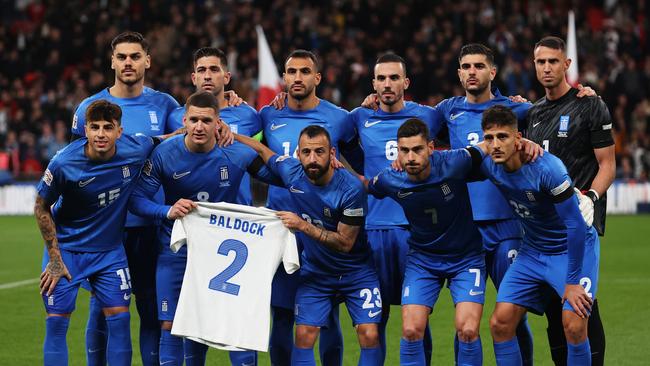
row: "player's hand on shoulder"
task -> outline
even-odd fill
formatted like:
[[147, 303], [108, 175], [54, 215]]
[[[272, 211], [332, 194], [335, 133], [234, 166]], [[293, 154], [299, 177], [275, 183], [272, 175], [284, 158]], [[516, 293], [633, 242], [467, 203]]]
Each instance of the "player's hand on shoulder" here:
[[335, 157], [330, 161], [330, 166], [334, 169], [338, 169], [345, 168], [345, 165], [339, 160]]
[[375, 93], [368, 95], [360, 105], [364, 108], [372, 109], [376, 111], [378, 109], [379, 105], [378, 95]]
[[167, 214], [167, 218], [173, 220], [184, 217], [197, 207], [197, 204], [191, 200], [187, 199], [181, 198], [170, 208]]
[[40, 282], [39, 286], [41, 295], [46, 294], [47, 296], [51, 295], [51, 294], [62, 277], [65, 277], [69, 281], [73, 280], [60, 255], [55, 256], [51, 256], [49, 261], [44, 270], [40, 276]]
[[511, 102], [518, 103], [525, 103], [529, 102], [527, 99], [520, 95], [516, 95], [514, 96], [510, 96], [508, 97]]
[[398, 158], [391, 163], [391, 168], [396, 171], [400, 171], [399, 172], [403, 171], [403, 168]]
[[227, 90], [229, 91], [224, 91], [224, 96], [228, 103], [229, 108], [230, 107], [235, 107], [239, 106], [243, 103], [245, 103], [245, 101], [239, 96], [238, 96], [234, 90]]
[[587, 96], [597, 96], [597, 93], [591, 87], [587, 86], [586, 87], [581, 84], [577, 85], [578, 92], [576, 96], [580, 98]]
[[284, 226], [289, 229], [293, 231], [304, 231], [304, 225], [308, 223], [296, 215], [295, 213], [287, 211], [279, 211], [275, 213], [281, 220]]
[[518, 150], [522, 152], [525, 162], [533, 162], [539, 157], [544, 155], [544, 149], [539, 145], [534, 142], [524, 138], [522, 138], [518, 147]]
[[583, 218], [587, 226], [590, 227], [592, 226], [594, 217], [594, 203], [592, 199], [587, 196], [582, 194], [580, 190], [574, 187], [574, 190], [579, 201], [579, 208]]
[[588, 317], [591, 309], [591, 305], [593, 301], [589, 296], [582, 285], [578, 284], [572, 285], [566, 283], [564, 294], [562, 298], [563, 302], [567, 300], [574, 310], [576, 314], [582, 318]]
[[270, 105], [274, 107], [275, 109], [279, 110], [283, 108], [286, 104], [287, 93], [285, 92], [281, 92], [276, 95], [276, 97], [271, 101]]
[[217, 144], [221, 147], [227, 146], [231, 145], [234, 141], [234, 135], [230, 128], [228, 124], [221, 119], [219, 119], [217, 128], [215, 132], [217, 139]]

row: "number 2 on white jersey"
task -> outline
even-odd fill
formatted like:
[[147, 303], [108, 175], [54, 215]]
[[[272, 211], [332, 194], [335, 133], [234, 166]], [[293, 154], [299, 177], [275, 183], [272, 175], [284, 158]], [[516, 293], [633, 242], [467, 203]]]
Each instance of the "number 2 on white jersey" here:
[[210, 289], [238, 296], [240, 286], [236, 284], [227, 281], [237, 274], [243, 267], [247, 260], [248, 250], [245, 244], [239, 240], [231, 239], [227, 239], [220, 244], [217, 251], [221, 255], [228, 256], [231, 251], [235, 251], [235, 257], [232, 263], [220, 273], [211, 279], [209, 283], [209, 287]]

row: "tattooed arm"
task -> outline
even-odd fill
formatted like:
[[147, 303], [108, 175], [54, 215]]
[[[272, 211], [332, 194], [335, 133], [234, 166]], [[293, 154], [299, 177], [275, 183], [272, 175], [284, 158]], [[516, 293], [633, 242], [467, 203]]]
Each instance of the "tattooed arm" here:
[[37, 195], [34, 211], [35, 217], [48, 251], [49, 261], [45, 269], [40, 276], [40, 294], [46, 293], [49, 296], [53, 291], [56, 285], [63, 276], [71, 281], [71, 276], [63, 262], [57, 241], [55, 225], [50, 210], [50, 206], [43, 197]]

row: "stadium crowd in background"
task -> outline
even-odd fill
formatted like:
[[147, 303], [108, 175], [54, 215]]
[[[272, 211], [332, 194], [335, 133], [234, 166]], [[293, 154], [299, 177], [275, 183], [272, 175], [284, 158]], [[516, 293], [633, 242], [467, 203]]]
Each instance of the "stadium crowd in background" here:
[[[227, 52], [233, 76], [230, 86], [251, 105], [255, 105], [257, 77], [256, 23], [263, 26], [277, 65], [282, 65], [284, 55], [297, 48], [314, 50], [323, 59], [322, 81], [319, 87], [320, 96], [348, 109], [356, 108], [370, 91], [373, 66], [378, 55], [390, 49], [406, 57], [412, 82], [406, 98], [433, 106], [445, 97], [464, 94], [458, 82], [456, 57], [461, 45], [471, 42], [485, 43], [495, 50], [499, 71], [495, 83], [504, 95], [519, 94], [534, 102], [544, 94], [536, 81], [531, 48], [540, 37], [551, 34], [566, 34], [566, 16], [569, 5], [560, 2], [553, 4], [537, 0], [475, 3], [467, 0], [434, 2], [413, 0], [399, 2], [359, 1], [306, 2], [294, 0], [260, 1], [196, 1], [180, 4], [170, 1], [90, 2], [80, 7], [78, 2], [26, 1], [1, 0], [0, 31], [0, 183], [14, 179], [36, 180], [57, 150], [66, 145], [73, 111], [84, 98], [110, 85], [113, 75], [110, 66], [110, 40], [125, 29], [142, 32], [152, 43], [152, 55], [156, 61], [147, 73], [147, 83], [155, 89], [169, 93], [182, 103], [195, 90], [189, 77], [192, 50], [205, 46], [220, 47]], [[650, 170], [650, 67], [647, 7], [644, 0], [575, 1], [580, 81], [594, 88], [607, 104], [613, 117], [617, 162], [617, 178], [629, 181], [647, 181]]]

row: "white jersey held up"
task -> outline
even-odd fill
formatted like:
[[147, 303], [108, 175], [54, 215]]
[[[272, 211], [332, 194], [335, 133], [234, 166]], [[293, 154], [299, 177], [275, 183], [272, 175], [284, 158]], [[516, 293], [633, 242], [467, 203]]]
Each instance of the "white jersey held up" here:
[[254, 350], [267, 352], [269, 339], [271, 283], [276, 270], [282, 261], [288, 274], [299, 270], [299, 257], [294, 234], [284, 227], [281, 221], [272, 210], [226, 203], [206, 203], [200, 202], [197, 209], [185, 217], [175, 221], [171, 236], [170, 248], [175, 252], [187, 243], [188, 248], [186, 269], [172, 330], [173, 335], [186, 337], [213, 347], [228, 350]]

